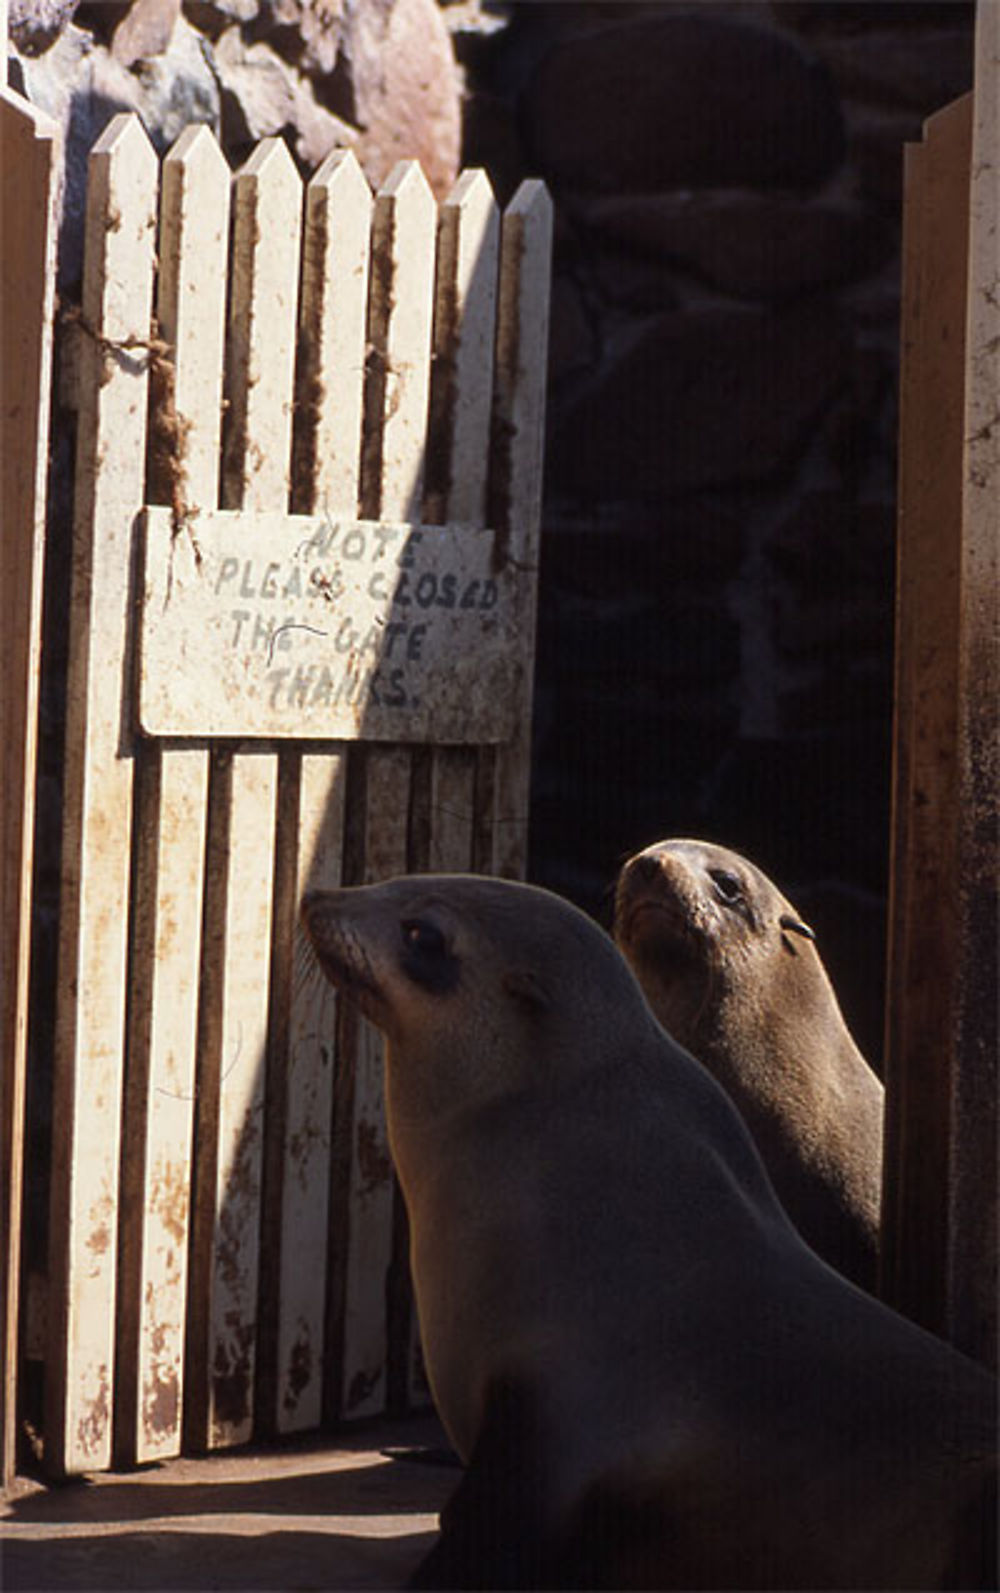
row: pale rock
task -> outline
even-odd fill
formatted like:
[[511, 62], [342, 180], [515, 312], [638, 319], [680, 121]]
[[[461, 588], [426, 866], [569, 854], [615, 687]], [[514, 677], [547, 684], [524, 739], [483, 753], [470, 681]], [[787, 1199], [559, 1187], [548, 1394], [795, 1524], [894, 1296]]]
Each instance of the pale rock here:
[[133, 0], [133, 3], [115, 29], [110, 46], [112, 57], [126, 67], [131, 67], [139, 60], [162, 54], [167, 49], [181, 10], [181, 0]]
[[28, 55], [37, 55], [48, 49], [71, 20], [80, 0], [10, 0], [8, 16], [9, 35], [19, 52]]
[[333, 148], [350, 146], [357, 136], [352, 128], [317, 103], [310, 84], [300, 76], [265, 43], [246, 45], [237, 26], [227, 29], [215, 44], [214, 61], [223, 93], [223, 131], [226, 150], [238, 156], [259, 139], [289, 131], [296, 154], [307, 167], [316, 167]]
[[450, 41], [435, 0], [346, 0], [342, 47], [354, 104], [350, 114], [362, 131], [356, 150], [371, 183], [380, 185], [400, 159], [417, 158], [437, 198], [444, 199], [458, 175], [461, 150], [461, 109], [458, 76]]
[[281, 53], [294, 58], [296, 65], [311, 77], [332, 74], [337, 62], [344, 17], [344, 0], [262, 0], [261, 23], [255, 31], [260, 37], [266, 19], [269, 28], [285, 30], [296, 40], [294, 46], [287, 51], [281, 46]]

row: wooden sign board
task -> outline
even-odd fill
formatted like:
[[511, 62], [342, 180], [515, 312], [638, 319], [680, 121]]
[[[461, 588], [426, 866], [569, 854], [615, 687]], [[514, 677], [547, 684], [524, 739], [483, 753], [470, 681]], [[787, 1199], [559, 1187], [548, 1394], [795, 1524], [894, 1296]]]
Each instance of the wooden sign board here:
[[523, 663], [518, 641], [523, 579], [512, 565], [493, 573], [494, 533], [489, 530], [244, 511], [205, 513], [179, 532], [168, 508], [145, 509], [145, 569], [140, 632], [139, 721], [145, 734], [162, 738], [277, 738], [483, 744], [510, 740], [521, 700]]

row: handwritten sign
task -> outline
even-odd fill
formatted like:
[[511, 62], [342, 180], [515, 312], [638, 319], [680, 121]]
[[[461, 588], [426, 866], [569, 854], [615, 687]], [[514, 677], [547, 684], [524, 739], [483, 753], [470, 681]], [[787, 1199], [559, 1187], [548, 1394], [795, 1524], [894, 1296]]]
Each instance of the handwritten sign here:
[[238, 511], [203, 513], [179, 531], [165, 507], [144, 510], [144, 574], [139, 646], [139, 718], [142, 731], [156, 737], [342, 739], [487, 743], [510, 740], [521, 689], [523, 650], [519, 644], [523, 579], [511, 568], [493, 572], [493, 532], [454, 526], [425, 526]]

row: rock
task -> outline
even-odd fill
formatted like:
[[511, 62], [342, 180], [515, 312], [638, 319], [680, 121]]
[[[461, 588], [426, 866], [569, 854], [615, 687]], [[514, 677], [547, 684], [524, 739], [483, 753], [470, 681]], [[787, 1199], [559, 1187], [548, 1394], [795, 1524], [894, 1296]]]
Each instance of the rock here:
[[562, 40], [549, 49], [527, 85], [522, 104], [526, 139], [536, 167], [559, 188], [594, 193], [652, 192], [671, 188], [748, 186], [805, 189], [822, 184], [839, 165], [843, 152], [843, 130], [828, 68], [779, 33], [699, 10], [688, 14], [668, 13]]
[[344, 16], [344, 0], [263, 0], [260, 21], [254, 28], [254, 38], [265, 37], [278, 52], [301, 68], [308, 76], [319, 76], [332, 73], [337, 63]]
[[892, 27], [894, 37], [897, 29], [921, 30], [925, 25], [949, 24], [962, 19], [972, 22], [976, 0], [918, 0], [918, 4], [901, 4], [899, 0], [772, 0], [772, 9], [781, 22], [809, 34], [855, 34], [870, 37], [866, 30], [878, 31]]
[[135, 105], [158, 152], [162, 155], [188, 125], [206, 123], [218, 136], [220, 125], [220, 91], [205, 42], [181, 14], [176, 20], [164, 50], [137, 60], [129, 74], [136, 83]]
[[594, 199], [583, 207], [582, 217], [596, 239], [611, 239], [643, 256], [689, 270], [722, 291], [741, 298], [778, 299], [820, 287], [841, 284], [872, 272], [891, 255], [897, 242], [895, 230], [863, 204], [849, 198], [825, 196], [801, 200], [786, 194], [737, 191], [635, 195]]
[[555, 387], [579, 375], [581, 371], [593, 368], [597, 364], [598, 344], [596, 334], [579, 287], [570, 275], [563, 273], [553, 278], [551, 291], [548, 366], [548, 378], [551, 386]]
[[8, 23], [9, 37], [22, 55], [37, 55], [49, 49], [73, 17], [80, 0], [10, 0]]
[[739, 509], [703, 495], [696, 502], [673, 500], [652, 507], [629, 505], [628, 512], [594, 508], [589, 519], [561, 520], [547, 512], [543, 529], [541, 579], [544, 587], [568, 596], [625, 603], [634, 593], [655, 594], [666, 605], [684, 583], [697, 592], [699, 585], [717, 585], [721, 572], [737, 572], [743, 552], [744, 529]]
[[970, 89], [973, 81], [973, 34], [968, 26], [903, 31], [887, 30], [872, 33], [838, 35], [816, 43], [817, 52], [828, 63], [838, 87], [846, 97], [886, 107], [911, 109], [926, 117]]
[[522, 146], [516, 118], [510, 104], [499, 96], [481, 90], [463, 101], [463, 144], [462, 165], [483, 168], [488, 171], [498, 203], [505, 206], [528, 170]]
[[458, 174], [461, 149], [461, 116], [458, 78], [452, 48], [435, 0], [346, 0], [342, 50], [352, 101], [350, 118], [362, 131], [355, 150], [372, 185], [380, 186], [400, 159], [417, 158], [439, 201], [448, 194]]
[[876, 108], [854, 102], [845, 102], [850, 161], [857, 172], [862, 195], [881, 206], [885, 213], [894, 217], [901, 214], [904, 146], [908, 142], [920, 142], [922, 135], [922, 119], [916, 112]]
[[127, 70], [104, 46], [94, 44], [89, 34], [71, 23], [42, 57], [19, 60], [25, 95], [63, 127], [65, 149], [60, 212], [59, 283], [64, 290], [81, 275], [87, 163], [90, 150], [112, 117], [120, 111], [137, 111], [156, 149], [163, 154], [187, 124], [204, 121], [218, 130], [220, 104], [218, 90], [199, 36], [181, 15], [176, 20], [165, 51], [138, 63], [134, 71]]
[[828, 489], [802, 493], [792, 508], [778, 523], [768, 537], [765, 555], [777, 573], [797, 583], [804, 582], [809, 592], [826, 590], [831, 579], [836, 582], [835, 592], [842, 597], [844, 580], [855, 542], [854, 503], [847, 493]]
[[660, 315], [667, 310], [679, 307], [678, 274], [676, 261], [665, 255], [658, 259], [653, 252], [645, 254], [603, 239], [595, 234], [591, 238], [587, 256], [587, 273], [601, 299], [610, 312], [625, 311], [638, 316]]
[[734, 678], [740, 666], [739, 626], [713, 594], [703, 594], [700, 599], [670, 604], [637, 597], [614, 606], [601, 598], [589, 602], [564, 603], [541, 640], [539, 663], [548, 681], [571, 692], [599, 690], [614, 682], [634, 691], [639, 680], [655, 697], [683, 682], [714, 684]]
[[168, 48], [181, 8], [181, 0], [135, 0], [114, 31], [111, 44], [111, 54], [122, 66], [131, 67], [138, 60], [162, 54]]
[[750, 313], [728, 309], [665, 316], [647, 324], [578, 398], [554, 417], [547, 471], [550, 488], [574, 496], [600, 493], [606, 498], [659, 498], [679, 490], [769, 479], [785, 467], [846, 374], [846, 330], [832, 307], [800, 305], [781, 313]]
[[75, 15], [76, 23], [89, 31], [96, 44], [109, 45], [114, 32], [129, 10], [133, 0], [81, 0]]
[[264, 43], [246, 45], [237, 26], [227, 29], [215, 44], [214, 59], [222, 90], [223, 145], [232, 158], [242, 159], [261, 138], [287, 132], [299, 159], [310, 169], [318, 165], [334, 147], [349, 147], [357, 137], [353, 129], [317, 103], [309, 81], [299, 76]]
[[260, 0], [184, 0], [185, 12], [191, 22], [211, 40], [215, 40], [224, 30], [235, 22], [251, 23], [260, 13]]
[[94, 92], [94, 57], [97, 51], [89, 33], [71, 23], [63, 30], [50, 49], [38, 57], [15, 57], [21, 76], [23, 92], [30, 101], [51, 116], [63, 131], [64, 155], [59, 194], [58, 286], [62, 292], [82, 275], [83, 239], [87, 162], [90, 149], [116, 111], [134, 108], [127, 73], [119, 98], [109, 101]]

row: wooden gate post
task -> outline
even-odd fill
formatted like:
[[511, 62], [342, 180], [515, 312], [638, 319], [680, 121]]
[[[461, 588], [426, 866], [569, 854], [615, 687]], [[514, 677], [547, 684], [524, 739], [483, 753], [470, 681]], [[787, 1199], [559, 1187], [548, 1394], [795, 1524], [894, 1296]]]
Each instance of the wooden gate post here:
[[1000, 793], [996, 723], [998, 623], [997, 541], [1000, 530], [997, 401], [1000, 390], [997, 197], [1000, 166], [997, 33], [1000, 8], [979, 5], [975, 91], [926, 123], [924, 142], [906, 149], [893, 818], [886, 1040], [887, 1101], [881, 1292], [897, 1308], [987, 1361], [996, 1355], [997, 1177], [997, 833]]
[[[4, 792], [0, 807], [0, 1349], [3, 1363], [0, 1396], [0, 1486], [9, 1485], [15, 1466], [22, 1174], [38, 696], [55, 263], [55, 192], [60, 153], [59, 129], [49, 119], [3, 85], [0, 96], [0, 301], [3, 305], [0, 351], [0, 730]], [[1, 38], [6, 39], [6, 4], [0, 6]]]
[[956, 1346], [996, 1366], [998, 1347], [998, 1062], [999, 1050], [997, 958], [1000, 953], [1000, 469], [1000, 6], [980, 0], [977, 13], [975, 93], [970, 186], [970, 223], [962, 523], [960, 574], [962, 602], [958, 655], [958, 875], [955, 1029], [956, 1065], [952, 1099], [947, 1329]]

